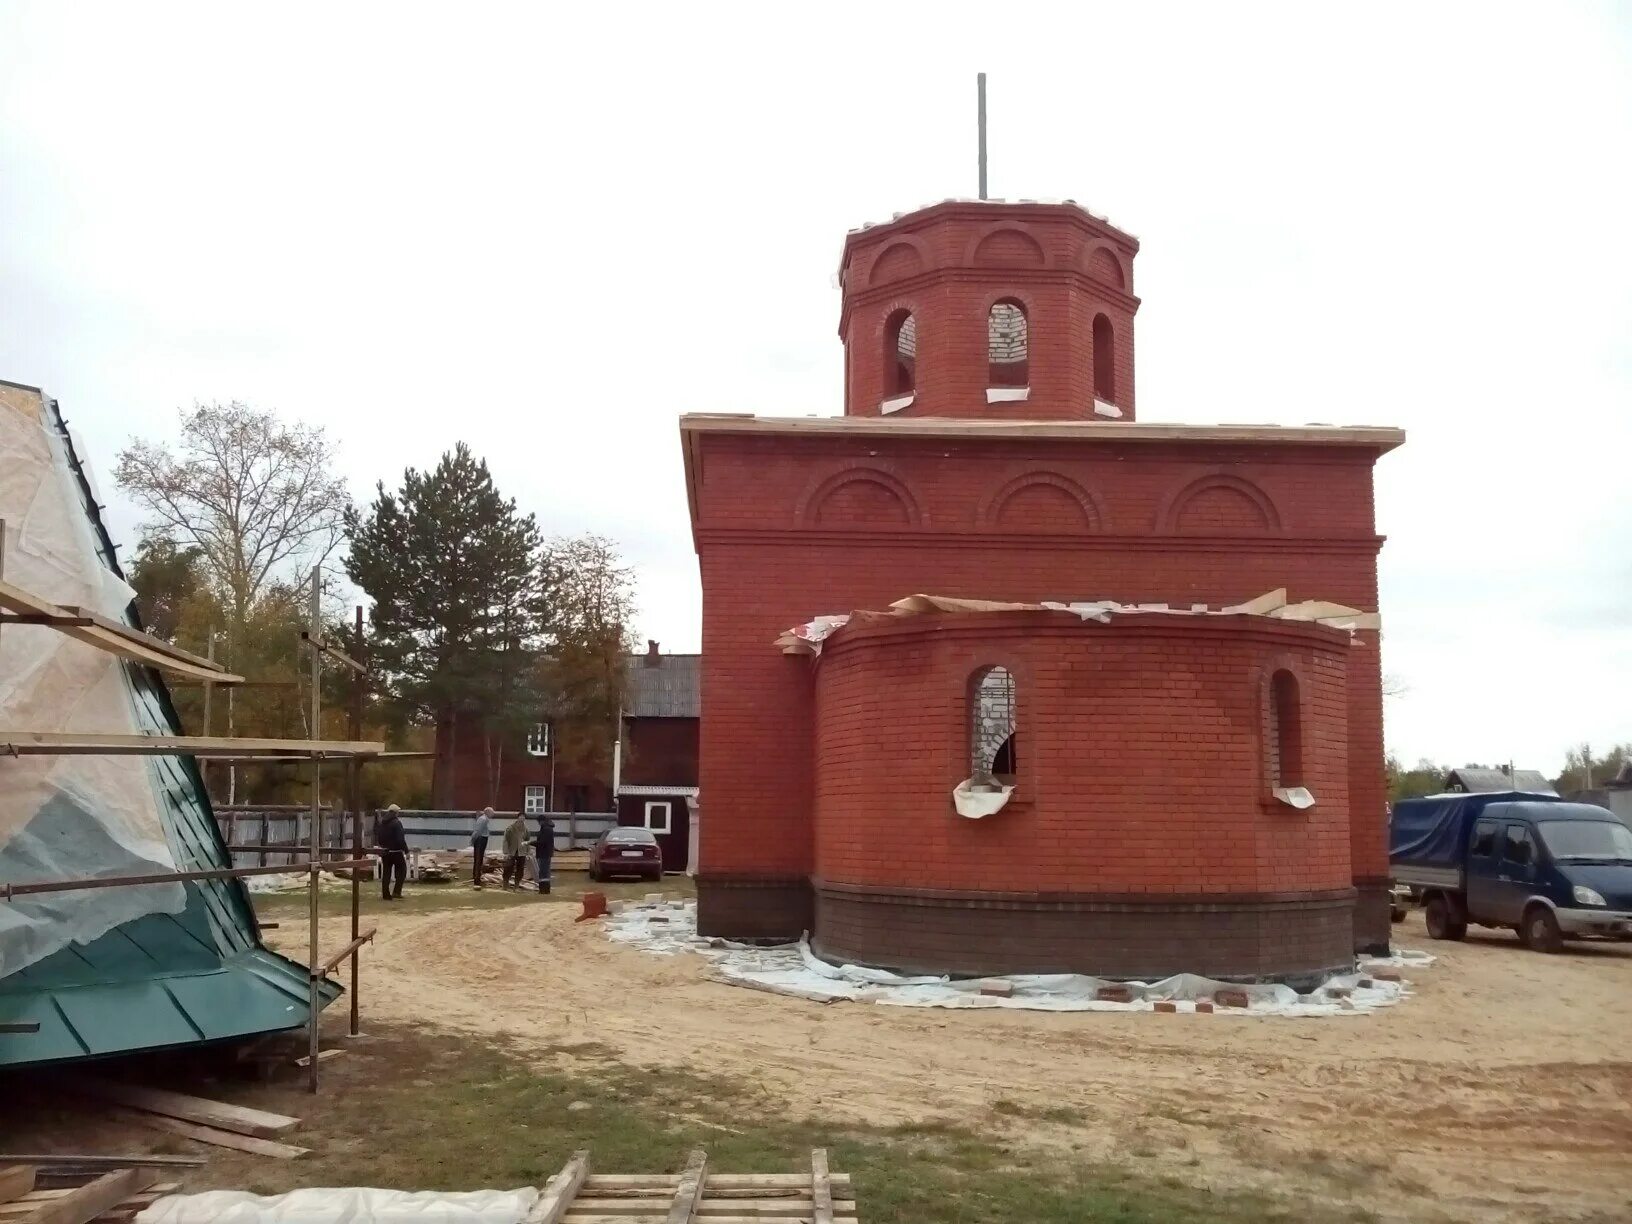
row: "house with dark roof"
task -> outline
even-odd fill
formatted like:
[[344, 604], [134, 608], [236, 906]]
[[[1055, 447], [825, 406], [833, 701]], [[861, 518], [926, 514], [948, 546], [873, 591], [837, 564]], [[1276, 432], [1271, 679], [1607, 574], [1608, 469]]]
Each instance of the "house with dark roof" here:
[[501, 752], [498, 793], [489, 799], [489, 766], [484, 742], [472, 735], [450, 748], [440, 740], [435, 793], [442, 795], [449, 811], [476, 811], [490, 804], [499, 812], [574, 814], [616, 814], [619, 823], [649, 828], [657, 835], [668, 871], [684, 871], [691, 862], [690, 844], [697, 798], [701, 655], [663, 653], [655, 640], [645, 652], [627, 656], [622, 714], [610, 773], [589, 776], [557, 763], [551, 725], [541, 720]]
[[1552, 795], [1558, 793], [1552, 784], [1539, 771], [1468, 766], [1448, 771], [1444, 790], [1453, 793], [1470, 793], [1512, 791]]
[[619, 745], [615, 759], [615, 794], [619, 824], [649, 828], [656, 834], [668, 871], [683, 871], [691, 867], [694, 822], [697, 810], [701, 656], [697, 654], [663, 654], [656, 641], [649, 641], [646, 653], [630, 658]]

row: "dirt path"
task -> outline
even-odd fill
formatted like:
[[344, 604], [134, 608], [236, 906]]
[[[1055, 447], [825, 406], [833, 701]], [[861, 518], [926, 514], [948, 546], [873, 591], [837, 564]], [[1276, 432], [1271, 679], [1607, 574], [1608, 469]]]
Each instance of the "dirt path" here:
[[[953, 1012], [845, 1004], [824, 1007], [709, 982], [699, 957], [660, 958], [610, 944], [594, 923], [574, 925], [574, 906], [543, 904], [513, 909], [388, 916], [364, 970], [364, 1015], [505, 1036], [541, 1050], [590, 1040], [614, 1047], [624, 1060], [756, 1080], [797, 1111], [883, 1124], [943, 1118], [1017, 1130], [1016, 1138], [1219, 1183], [1282, 1186], [1361, 1204], [1391, 1219], [1533, 1220], [1591, 1212], [1603, 1220], [1632, 1218], [1632, 1043], [1624, 1019], [1632, 994], [1632, 944], [1584, 946], [1552, 958], [1524, 951], [1508, 936], [1473, 937], [1464, 945], [1432, 944], [1441, 962], [1412, 976], [1416, 997], [1374, 1016], [1296, 1021], [1195, 1015]], [[1399, 931], [1405, 946], [1431, 947], [1415, 918]]]

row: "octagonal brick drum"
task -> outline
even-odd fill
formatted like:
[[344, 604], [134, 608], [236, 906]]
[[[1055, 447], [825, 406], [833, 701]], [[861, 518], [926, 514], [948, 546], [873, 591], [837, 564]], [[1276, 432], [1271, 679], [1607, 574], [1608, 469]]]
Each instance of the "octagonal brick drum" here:
[[[815, 947], [824, 957], [910, 971], [962, 974], [1071, 972], [1148, 980], [1186, 971], [1231, 980], [1277, 980], [1299, 985], [1352, 964], [1353, 918], [1345, 738], [1349, 634], [1331, 627], [1248, 615], [1128, 614], [1100, 624], [1065, 612], [1030, 611], [859, 618], [828, 640], [816, 665]], [[975, 820], [958, 814], [952, 792], [975, 766], [975, 708], [992, 667], [1012, 676], [1012, 736], [995, 762], [1015, 787], [1003, 809]], [[1305, 787], [1315, 802], [1301, 809], [1276, 796], [1278, 788]]]

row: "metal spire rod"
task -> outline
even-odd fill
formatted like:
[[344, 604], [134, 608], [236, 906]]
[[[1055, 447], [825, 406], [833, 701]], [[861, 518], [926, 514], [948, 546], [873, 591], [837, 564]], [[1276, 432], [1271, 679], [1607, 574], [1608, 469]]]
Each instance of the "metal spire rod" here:
[[978, 159], [979, 197], [982, 201], [988, 198], [987, 139], [986, 74], [982, 72], [977, 74], [978, 112]]

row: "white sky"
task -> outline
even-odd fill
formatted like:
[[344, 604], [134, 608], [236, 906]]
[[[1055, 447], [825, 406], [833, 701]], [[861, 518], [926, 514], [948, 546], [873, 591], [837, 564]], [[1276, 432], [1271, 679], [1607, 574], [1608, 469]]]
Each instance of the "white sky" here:
[[1624, 4], [884, 5], [74, 5], [9, 1], [0, 6], [0, 375], [57, 395], [103, 475], [115, 537], [134, 546], [136, 518], [105, 477], [131, 435], [169, 436], [178, 406], [232, 397], [329, 427], [358, 498], [464, 439], [548, 532], [603, 531], [640, 569], [641, 635], [695, 649], [700, 615], [674, 418], [683, 411], [840, 412], [835, 270], [846, 228], [974, 188], [973, 72], [990, 72], [994, 195], [1077, 198], [1139, 236], [1138, 387], [1141, 420], [1394, 423], [1411, 437], [1378, 467], [1386, 665], [1410, 690], [1389, 702], [1388, 743], [1401, 756], [1559, 768], [1568, 744], [1632, 739], [1632, 7]]

